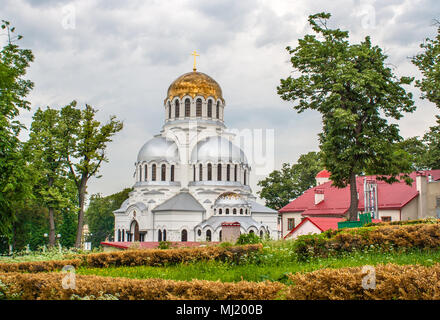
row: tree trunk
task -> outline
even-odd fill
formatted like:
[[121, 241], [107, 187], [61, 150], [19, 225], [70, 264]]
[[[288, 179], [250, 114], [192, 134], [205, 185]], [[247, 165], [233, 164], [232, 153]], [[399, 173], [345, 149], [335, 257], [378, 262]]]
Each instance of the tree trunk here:
[[350, 176], [350, 205], [348, 213], [348, 220], [351, 221], [355, 221], [357, 220], [358, 206], [358, 196], [357, 192], [356, 175], [353, 171]]
[[77, 248], [81, 248], [82, 237], [84, 220], [84, 205], [85, 201], [86, 189], [87, 179], [83, 178], [82, 177], [79, 190], [79, 206], [78, 225], [75, 246]]
[[51, 247], [55, 246], [55, 232], [54, 213], [54, 208], [49, 208], [49, 222], [50, 226], [49, 235], [49, 247]]

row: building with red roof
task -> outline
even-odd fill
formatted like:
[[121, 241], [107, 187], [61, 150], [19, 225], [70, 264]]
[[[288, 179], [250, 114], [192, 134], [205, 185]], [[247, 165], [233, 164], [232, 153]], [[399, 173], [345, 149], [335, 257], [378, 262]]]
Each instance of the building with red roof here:
[[[407, 185], [404, 180], [391, 184], [378, 180], [376, 176], [357, 176], [358, 200], [358, 212], [370, 211], [365, 209], [364, 192], [364, 184], [365, 180], [372, 182], [377, 188], [377, 218], [383, 221], [394, 221], [416, 219], [432, 216], [440, 217], [440, 170], [429, 170], [410, 173], [410, 177], [414, 180], [411, 185]], [[310, 189], [281, 209], [279, 211], [282, 218], [281, 227], [283, 238], [288, 234], [296, 234], [307, 229], [318, 231], [327, 228], [329, 224], [337, 224], [337, 220], [346, 219], [350, 203], [350, 187], [340, 188], [333, 187], [330, 178], [330, 174], [326, 169], [317, 174], [316, 178], [317, 186]], [[292, 231], [302, 223], [305, 218], [309, 218], [300, 229], [292, 233]]]

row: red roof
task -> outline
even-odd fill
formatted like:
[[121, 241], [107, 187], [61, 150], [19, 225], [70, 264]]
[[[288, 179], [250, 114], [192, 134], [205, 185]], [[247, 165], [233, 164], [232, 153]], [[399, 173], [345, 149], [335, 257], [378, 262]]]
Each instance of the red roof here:
[[316, 176], [316, 178], [330, 178], [330, 172], [324, 169], [325, 170], [321, 170]]
[[[159, 242], [109, 242], [101, 242], [101, 244], [105, 246], [109, 246], [122, 249], [127, 249], [131, 247], [136, 248], [144, 249], [148, 249], [157, 248], [159, 244]], [[199, 242], [170, 242], [171, 246], [172, 247], [176, 246], [177, 247], [197, 247], [203, 244]], [[212, 244], [216, 244], [218, 242], [209, 242]]]
[[[278, 211], [281, 213], [290, 212], [302, 212], [303, 216], [335, 215], [344, 216], [348, 210], [350, 203], [350, 187], [338, 188], [332, 186], [332, 180], [306, 191], [300, 196]], [[416, 171], [409, 175], [413, 180], [412, 186], [408, 186], [403, 180], [392, 184], [377, 180], [378, 190], [378, 207], [382, 210], [401, 209], [412, 200], [419, 195], [416, 186]], [[363, 182], [364, 178], [375, 180], [376, 176], [360, 176], [356, 178], [359, 197], [358, 208], [360, 212], [364, 210], [364, 197]], [[315, 205], [315, 189], [324, 189], [324, 200]], [[431, 174], [434, 180], [440, 179], [440, 170], [431, 170], [426, 171], [427, 175]]]
[[[342, 218], [324, 217], [305, 217], [301, 222], [284, 237], [284, 239], [288, 238], [293, 232], [299, 229], [306, 221], [310, 221], [313, 224], [319, 229], [323, 232], [330, 229], [337, 230], [338, 228], [338, 222], [339, 222], [345, 219]], [[373, 218], [372, 222], [379, 222], [382, 220], [374, 219]]]

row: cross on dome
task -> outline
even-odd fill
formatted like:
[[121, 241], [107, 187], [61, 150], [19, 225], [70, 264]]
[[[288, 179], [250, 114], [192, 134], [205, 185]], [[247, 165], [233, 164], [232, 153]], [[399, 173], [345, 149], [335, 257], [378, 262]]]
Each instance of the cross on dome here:
[[201, 56], [198, 54], [197, 53], [195, 49], [194, 51], [191, 55], [195, 56], [194, 57], [194, 62], [193, 71], [196, 72], [196, 56]]

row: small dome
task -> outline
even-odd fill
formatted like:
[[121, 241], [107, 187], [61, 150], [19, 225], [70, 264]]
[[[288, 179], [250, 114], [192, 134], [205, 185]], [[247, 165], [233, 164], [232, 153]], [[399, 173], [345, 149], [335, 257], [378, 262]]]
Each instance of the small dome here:
[[236, 193], [232, 192], [228, 192], [221, 194], [216, 200], [213, 206], [247, 206], [249, 205], [247, 201], [240, 195]]
[[183, 75], [178, 78], [169, 86], [167, 94], [167, 99], [171, 100], [175, 97], [181, 98], [186, 95], [189, 95], [193, 98], [199, 95], [204, 97], [206, 100], [208, 97], [212, 97], [216, 100], [220, 98], [223, 102], [222, 91], [218, 83], [213, 79], [209, 76], [203, 73], [199, 72], [190, 72]]
[[197, 144], [192, 151], [191, 160], [193, 163], [198, 162], [205, 162], [209, 161], [214, 162], [232, 162], [247, 163], [246, 157], [243, 151], [227, 139], [220, 136], [213, 136], [208, 138], [197, 143]]
[[143, 145], [138, 154], [137, 162], [146, 161], [161, 161], [163, 160], [168, 161], [179, 162], [179, 155], [178, 148], [174, 141], [165, 139], [167, 138], [161, 136], [155, 137], [150, 140]]

